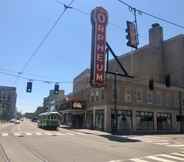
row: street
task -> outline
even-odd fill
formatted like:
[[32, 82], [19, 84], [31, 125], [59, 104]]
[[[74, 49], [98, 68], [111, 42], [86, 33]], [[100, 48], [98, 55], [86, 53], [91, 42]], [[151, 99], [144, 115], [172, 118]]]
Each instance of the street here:
[[104, 132], [80, 129], [78, 130], [65, 129], [61, 128], [57, 131], [50, 131], [39, 129], [36, 124], [28, 120], [26, 120], [20, 124], [11, 124], [7, 125], [1, 129], [0, 144], [1, 144], [0, 151], [1, 155], [0, 157], [2, 162], [6, 162], [6, 158], [7, 159], [12, 162], [132, 162], [153, 162], [157, 161], [170, 162], [184, 161], [184, 139], [183, 135], [174, 135], [130, 136], [113, 136], [109, 134]]

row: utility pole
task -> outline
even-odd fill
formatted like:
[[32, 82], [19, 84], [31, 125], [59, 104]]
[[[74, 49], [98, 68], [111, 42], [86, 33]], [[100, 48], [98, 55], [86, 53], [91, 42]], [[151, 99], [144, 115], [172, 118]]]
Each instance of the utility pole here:
[[114, 75], [114, 89], [113, 90], [114, 94], [113, 92], [114, 100], [114, 114], [115, 116], [114, 115], [115, 119], [115, 125], [114, 132], [117, 133], [118, 124], [118, 120], [117, 105], [117, 71]]

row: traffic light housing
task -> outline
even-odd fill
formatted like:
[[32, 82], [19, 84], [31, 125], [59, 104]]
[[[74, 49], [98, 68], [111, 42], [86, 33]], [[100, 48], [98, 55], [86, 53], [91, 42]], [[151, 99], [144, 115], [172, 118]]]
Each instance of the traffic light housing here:
[[154, 90], [154, 81], [155, 80], [151, 79], [149, 81], [149, 88], [150, 90]]
[[54, 93], [57, 94], [59, 93], [59, 84], [57, 82], [54, 87]]
[[171, 85], [171, 78], [169, 74], [168, 73], [165, 77], [165, 83], [166, 87], [170, 87]]
[[129, 46], [137, 49], [138, 43], [137, 33], [136, 24], [133, 22], [127, 21], [127, 30], [126, 28], [127, 36], [126, 37], [128, 41], [127, 44], [127, 46]]
[[33, 92], [32, 91], [32, 82], [30, 81], [28, 81], [27, 84], [26, 92], [29, 93]]

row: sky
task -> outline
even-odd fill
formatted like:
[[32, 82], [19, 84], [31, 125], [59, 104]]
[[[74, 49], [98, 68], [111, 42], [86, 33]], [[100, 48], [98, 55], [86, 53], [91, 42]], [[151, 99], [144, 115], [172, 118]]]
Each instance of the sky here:
[[[65, 90], [65, 94], [72, 92], [72, 82], [74, 77], [75, 77], [86, 68], [90, 68], [91, 34], [91, 27], [90, 16], [81, 13], [71, 9], [68, 9], [63, 16], [53, 31], [35, 56], [29, 63], [25, 70], [23, 75], [31, 79], [53, 80], [64, 83], [60, 84], [60, 88]], [[43, 38], [46, 33], [56, 20], [60, 13], [63, 11], [64, 7], [55, 0], [4, 0], [0, 0], [0, 7], [0, 72], [6, 72], [15, 74], [20, 71], [25, 63]], [[133, 17], [128, 8], [120, 3], [116, 0], [74, 0], [73, 7], [77, 8], [90, 14], [91, 10], [98, 6], [101, 6], [108, 10], [109, 18], [109, 23], [107, 29], [107, 40], [117, 55], [121, 55], [132, 50], [126, 46], [126, 36], [125, 29], [127, 20], [132, 21]], [[27, 93], [25, 92], [27, 80], [20, 79], [10, 76], [5, 75], [0, 73], [0, 85], [5, 86], [15, 86], [17, 89], [17, 105], [18, 111], [25, 112], [34, 112], [38, 106], [42, 105], [43, 101], [43, 97], [48, 96], [50, 88], [52, 90], [55, 84], [49, 84], [42, 82], [33, 81], [33, 88], [32, 93]], [[128, 3], [135, 7], [179, 24], [184, 25], [183, 12], [184, 0], [153, 0], [124, 0]], [[164, 40], [179, 34], [183, 34], [184, 30], [174, 26], [154, 19], [145, 15], [138, 15], [138, 24], [140, 47], [148, 43], [148, 30], [153, 23], [159, 23], [164, 29]], [[59, 0], [67, 4], [71, 1], [68, 0]]]

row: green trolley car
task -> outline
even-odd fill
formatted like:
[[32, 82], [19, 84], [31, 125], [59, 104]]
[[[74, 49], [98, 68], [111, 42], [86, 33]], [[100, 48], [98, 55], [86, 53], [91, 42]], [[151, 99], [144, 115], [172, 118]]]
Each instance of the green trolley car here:
[[59, 121], [60, 117], [60, 114], [57, 112], [45, 112], [47, 113], [43, 113], [39, 114], [38, 127], [44, 129], [56, 130], [59, 126], [60, 124], [60, 119]]

